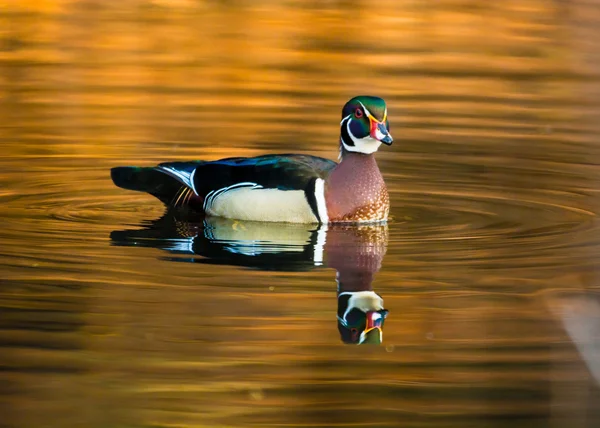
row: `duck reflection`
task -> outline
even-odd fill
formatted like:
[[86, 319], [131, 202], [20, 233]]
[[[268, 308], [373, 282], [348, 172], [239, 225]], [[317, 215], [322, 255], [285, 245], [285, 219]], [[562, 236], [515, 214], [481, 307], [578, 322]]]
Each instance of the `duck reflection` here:
[[293, 271], [306, 271], [323, 266], [330, 267], [336, 270], [338, 308], [337, 313], [338, 328], [343, 342], [351, 344], [382, 343], [383, 325], [388, 312], [383, 305], [383, 298], [373, 290], [372, 284], [375, 274], [379, 271], [387, 248], [388, 230], [386, 225], [376, 225], [320, 226], [299, 224], [250, 222], [208, 217], [200, 220], [180, 213], [168, 212], [162, 217], [145, 225], [142, 229], [111, 232], [111, 244], [122, 246], [138, 246], [160, 248], [173, 255], [168, 260], [210, 264], [233, 265], [262, 270]]
[[339, 226], [331, 228], [327, 231], [327, 239], [325, 245], [325, 250], [327, 266], [336, 270], [338, 310], [337, 314], [338, 326], [342, 341], [346, 343], [382, 343], [383, 325], [388, 312], [383, 306], [383, 300], [380, 295], [373, 291], [372, 284], [376, 273], [380, 270], [382, 261], [387, 248], [388, 229], [386, 225], [369, 225], [367, 226]]

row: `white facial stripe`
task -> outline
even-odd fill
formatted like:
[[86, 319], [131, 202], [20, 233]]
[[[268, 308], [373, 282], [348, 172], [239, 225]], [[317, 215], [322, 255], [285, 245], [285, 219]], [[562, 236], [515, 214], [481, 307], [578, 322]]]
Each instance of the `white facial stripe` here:
[[358, 101], [360, 103], [364, 110], [367, 115], [370, 119], [375, 121], [378, 122], [377, 120], [364, 105], [362, 102]]
[[371, 117], [372, 116], [370, 112], [364, 105], [362, 102], [358, 101], [359, 103], [360, 104], [367, 115], [367, 116]]

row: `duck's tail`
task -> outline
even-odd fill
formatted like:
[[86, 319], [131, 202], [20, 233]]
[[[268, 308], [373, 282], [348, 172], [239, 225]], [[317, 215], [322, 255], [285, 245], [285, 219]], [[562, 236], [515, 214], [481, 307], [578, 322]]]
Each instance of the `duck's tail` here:
[[140, 167], [128, 166], [116, 167], [111, 169], [111, 177], [115, 185], [125, 189], [149, 193], [157, 198], [167, 205], [172, 206], [183, 206], [185, 201], [189, 201], [194, 196], [193, 187], [191, 180], [191, 172], [197, 167], [199, 163], [177, 163], [162, 164], [156, 167]]

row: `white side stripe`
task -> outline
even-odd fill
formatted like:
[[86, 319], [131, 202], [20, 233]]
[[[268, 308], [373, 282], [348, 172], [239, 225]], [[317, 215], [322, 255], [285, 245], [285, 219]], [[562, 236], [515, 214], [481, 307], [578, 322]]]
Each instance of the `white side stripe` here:
[[199, 195], [198, 194], [195, 187], [194, 181], [194, 177], [197, 170], [197, 168], [193, 170], [190, 176], [190, 182], [191, 186], [190, 186], [195, 194], [195, 195]]
[[195, 170], [191, 173], [189, 173], [185, 171], [178, 170], [174, 168], [165, 166], [158, 166], [157, 168], [178, 179], [184, 184], [189, 187], [193, 188], [193, 185], [190, 184], [190, 178], [193, 173]]
[[329, 220], [325, 198], [324, 180], [318, 177], [315, 182], [315, 196], [319, 218], [322, 224], [328, 224]]
[[323, 266], [323, 261], [324, 247], [326, 243], [327, 232], [328, 228], [326, 223], [320, 227], [317, 231], [317, 241], [314, 247], [313, 262], [315, 266]]
[[188, 237], [190, 238], [173, 239], [169, 241], [169, 245], [165, 248], [169, 251], [177, 252], [179, 253], [194, 254], [193, 248], [195, 237]]
[[218, 197], [232, 190], [240, 188], [248, 187], [252, 189], [260, 189], [264, 188], [256, 183], [248, 182], [240, 182], [242, 183], [237, 183], [230, 186], [218, 189], [213, 190], [206, 195], [205, 200], [203, 206], [204, 212], [210, 209]]

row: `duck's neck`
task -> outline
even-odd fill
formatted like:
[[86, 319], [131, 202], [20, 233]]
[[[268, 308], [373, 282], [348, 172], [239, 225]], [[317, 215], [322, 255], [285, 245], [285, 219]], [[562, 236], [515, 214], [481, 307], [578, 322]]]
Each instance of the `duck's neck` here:
[[383, 179], [373, 154], [365, 154], [350, 152], [343, 149], [341, 162], [335, 167], [326, 180], [325, 185], [325, 197], [329, 219], [333, 221], [347, 219], [362, 208], [374, 203], [383, 192], [387, 193]]
[[373, 291], [373, 287], [372, 285], [376, 271], [370, 271], [366, 270], [362, 271], [345, 270], [337, 271], [336, 279], [338, 287], [338, 293], [349, 292], [369, 291]]

